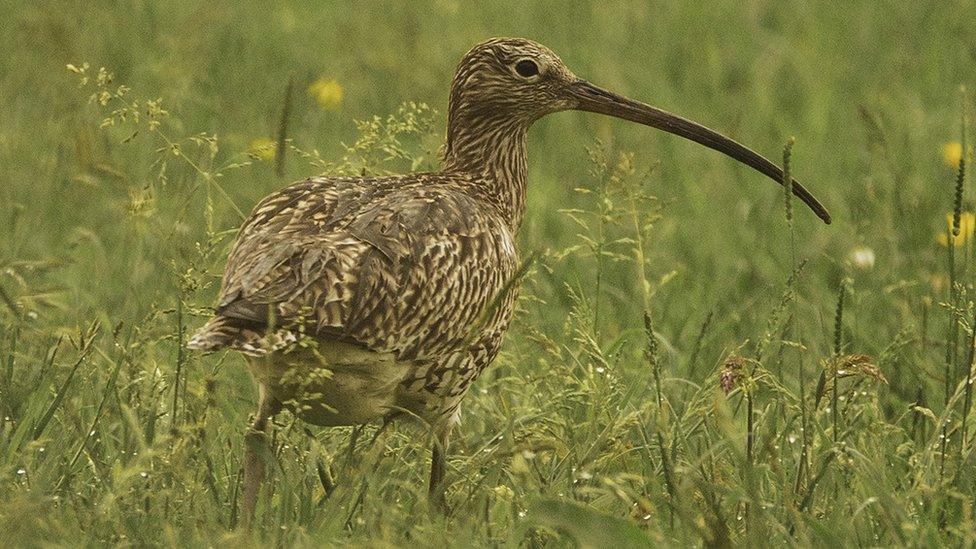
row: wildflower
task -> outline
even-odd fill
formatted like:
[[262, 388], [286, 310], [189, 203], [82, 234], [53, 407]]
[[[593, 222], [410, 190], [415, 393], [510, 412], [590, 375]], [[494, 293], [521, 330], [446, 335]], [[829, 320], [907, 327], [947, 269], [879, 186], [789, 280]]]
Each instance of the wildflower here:
[[942, 155], [943, 159], [947, 165], [955, 169], [958, 169], [963, 155], [963, 145], [958, 141], [951, 141], [943, 144], [942, 149]]
[[308, 92], [316, 101], [321, 107], [331, 110], [337, 110], [342, 102], [344, 94], [344, 90], [337, 80], [322, 77], [318, 79], [309, 86]]
[[872, 248], [865, 246], [858, 246], [851, 250], [848, 255], [848, 261], [855, 267], [861, 269], [869, 269], [873, 267], [875, 263], [875, 254]]
[[[967, 241], [973, 237], [976, 230], [976, 215], [972, 212], [962, 212], [960, 216], [959, 232], [958, 236], [951, 236], [953, 244], [957, 247], [961, 246]], [[937, 237], [938, 243], [943, 246], [947, 246], [950, 238], [950, 234], [953, 228], [953, 213], [946, 214], [947, 224], [947, 232], [940, 233]]]
[[258, 138], [251, 141], [249, 145], [248, 153], [253, 156], [262, 160], [271, 162], [275, 158], [277, 145], [275, 141], [267, 138]]
[[[944, 247], [948, 247], [949, 235], [945, 233], [941, 233], [937, 235], [937, 241], [940, 245]], [[961, 234], [959, 237], [953, 237], [953, 242], [956, 247], [961, 246], [963, 241]]]
[[[976, 215], [972, 212], [962, 212], [960, 216], [960, 234], [973, 235], [976, 230]], [[951, 228], [952, 219], [951, 215], [946, 215]]]
[[737, 356], [731, 356], [725, 360], [722, 373], [720, 379], [720, 386], [727, 396], [737, 385], [743, 376], [743, 371], [746, 361], [744, 358]]

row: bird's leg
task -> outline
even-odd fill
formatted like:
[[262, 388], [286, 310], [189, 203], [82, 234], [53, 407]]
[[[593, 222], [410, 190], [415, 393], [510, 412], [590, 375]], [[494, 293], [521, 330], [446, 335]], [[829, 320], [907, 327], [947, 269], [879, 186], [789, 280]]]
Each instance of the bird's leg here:
[[351, 433], [343, 468], [348, 469], [351, 467], [355, 453], [355, 447], [365, 425], [356, 425], [353, 429]]
[[[352, 434], [345, 461], [340, 472], [341, 475], [348, 477], [361, 466], [361, 457], [354, 466], [353, 462], [355, 446], [364, 426], [360, 425], [355, 427]], [[392, 416], [384, 416], [382, 424], [370, 440], [366, 447], [366, 452], [370, 453], [382, 435], [392, 423]], [[326, 476], [324, 466], [319, 465], [319, 475], [326, 493], [319, 502], [319, 504], [323, 503], [330, 495], [335, 486], [331, 476]]]
[[400, 414], [395, 414], [391, 415], [387, 415], [383, 417], [381, 426], [377, 430], [371, 439], [367, 447], [368, 448], [372, 448], [380, 437], [393, 422], [394, 418], [395, 418]]
[[271, 452], [268, 447], [267, 430], [269, 421], [282, 407], [270, 394], [265, 384], [258, 384], [258, 407], [255, 417], [246, 434], [244, 443], [243, 506], [243, 524], [246, 529], [250, 529], [254, 519], [256, 506], [261, 486], [266, 475], [266, 456]]
[[442, 510], [446, 510], [445, 491], [446, 457], [451, 433], [458, 420], [456, 412], [445, 422], [435, 427], [432, 448], [432, 457], [429, 486], [429, 500], [433, 505]]
[[446, 438], [442, 441], [435, 441], [432, 447], [432, 456], [429, 486], [429, 501], [435, 506], [443, 509], [445, 505], [445, 494], [444, 480], [446, 465], [446, 453], [447, 442]]

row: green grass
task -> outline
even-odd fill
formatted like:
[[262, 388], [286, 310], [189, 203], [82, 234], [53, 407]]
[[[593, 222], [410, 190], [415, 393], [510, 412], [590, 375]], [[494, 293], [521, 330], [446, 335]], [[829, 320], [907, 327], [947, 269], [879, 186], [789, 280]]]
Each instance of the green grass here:
[[[942, 159], [942, 144], [961, 139], [961, 84], [976, 83], [976, 9], [971, 2], [687, 2], [461, 3], [448, 0], [387, 6], [302, 3], [131, 1], [33, 3], [0, 1], [0, 389], [0, 534], [5, 545], [211, 545], [236, 543], [398, 545], [747, 545], [974, 545], [973, 397], [964, 381], [972, 361], [974, 239], [948, 253], [936, 240], [955, 206], [957, 172]], [[583, 113], [557, 113], [530, 132], [528, 213], [518, 241], [524, 253], [540, 253], [524, 280], [520, 311], [499, 358], [467, 396], [449, 464], [448, 517], [427, 509], [428, 433], [419, 425], [400, 424], [369, 447], [373, 426], [354, 440], [349, 429], [318, 429], [281, 415], [276, 424], [274, 488], [251, 539], [234, 529], [243, 431], [256, 396], [238, 356], [187, 354], [179, 344], [208, 314], [234, 229], [256, 200], [293, 180], [325, 171], [404, 171], [435, 167], [452, 68], [470, 45], [497, 35], [522, 35], [550, 45], [580, 77], [718, 128], [775, 159], [793, 135], [791, 171], [830, 207], [835, 222], [826, 227], [795, 200], [789, 224], [780, 188], [713, 152], [656, 131]], [[65, 69], [66, 64], [106, 68], [140, 106], [141, 120], [100, 127], [113, 108], [88, 101], [97, 87]], [[269, 161], [246, 154], [255, 139], [276, 140], [289, 79], [294, 82], [283, 177]], [[322, 109], [306, 90], [322, 77], [337, 79], [346, 93], [338, 110]], [[409, 100], [438, 110], [413, 120], [396, 110]], [[876, 258], [872, 267], [858, 267], [851, 254], [868, 247]], [[958, 209], [972, 212], [974, 191], [966, 179]], [[162, 110], [151, 132], [145, 101], [159, 99]]]

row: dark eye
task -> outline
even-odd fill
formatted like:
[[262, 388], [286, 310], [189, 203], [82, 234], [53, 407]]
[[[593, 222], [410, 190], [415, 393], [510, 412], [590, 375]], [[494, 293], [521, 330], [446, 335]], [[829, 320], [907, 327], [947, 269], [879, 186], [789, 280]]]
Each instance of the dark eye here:
[[515, 66], [515, 69], [518, 74], [523, 77], [528, 78], [538, 75], [539, 73], [538, 67], [536, 63], [527, 59], [519, 61]]

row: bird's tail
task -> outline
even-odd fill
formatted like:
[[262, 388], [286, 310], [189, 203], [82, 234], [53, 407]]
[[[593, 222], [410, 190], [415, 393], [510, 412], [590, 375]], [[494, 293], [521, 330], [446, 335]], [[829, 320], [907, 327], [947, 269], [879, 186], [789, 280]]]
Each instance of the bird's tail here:
[[292, 332], [281, 328], [273, 333], [267, 333], [265, 327], [244, 320], [218, 315], [212, 318], [191, 337], [187, 343], [187, 348], [205, 352], [212, 352], [225, 348], [236, 350], [248, 356], [260, 357], [272, 352], [286, 347], [298, 341], [298, 337]]

